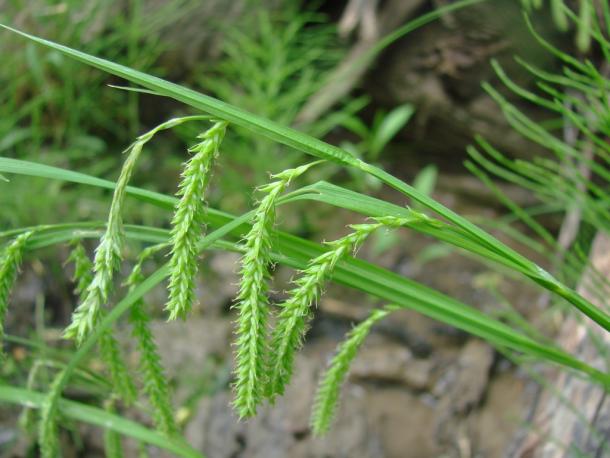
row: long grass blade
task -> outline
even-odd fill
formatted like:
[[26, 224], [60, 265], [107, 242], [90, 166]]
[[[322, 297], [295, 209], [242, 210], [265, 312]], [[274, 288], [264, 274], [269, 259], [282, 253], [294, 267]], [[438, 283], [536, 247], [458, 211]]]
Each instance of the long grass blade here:
[[418, 190], [383, 170], [360, 160], [339, 148], [291, 128], [279, 124], [193, 90], [135, 70], [26, 33], [1, 24], [4, 28], [40, 44], [55, 50], [84, 63], [125, 79], [166, 96], [213, 115], [273, 140], [319, 158], [324, 159], [355, 168], [373, 176], [454, 224], [487, 249], [509, 259], [527, 272], [527, 276], [553, 293], [565, 299], [605, 329], [610, 331], [610, 315], [595, 306], [571, 289], [565, 286], [546, 271], [477, 226]]
[[[171, 439], [160, 433], [149, 429], [135, 422], [120, 416], [112, 414], [101, 409], [76, 402], [62, 399], [57, 402], [61, 413], [71, 419], [98, 426], [133, 438], [143, 442], [171, 452], [181, 457], [194, 458], [203, 458], [202, 454], [189, 446], [177, 440]], [[28, 390], [0, 384], [0, 401], [40, 409], [45, 401], [46, 394]]]
[[[411, 308], [421, 313], [466, 331], [497, 344], [586, 373], [598, 382], [606, 385], [610, 384], [610, 375], [601, 372], [579, 361], [561, 350], [541, 344], [524, 336], [505, 325], [458, 301], [413, 281], [363, 261], [350, 259], [338, 265], [332, 280], [404, 307]], [[278, 231], [274, 248], [275, 252], [274, 256], [275, 260], [299, 269], [305, 268], [309, 260], [321, 255], [325, 250], [321, 245]], [[208, 214], [210, 227], [221, 227], [204, 239], [205, 243], [199, 248], [215, 242], [228, 235], [240, 237], [247, 231], [250, 213], [237, 218], [222, 212], [212, 212], [211, 208]], [[151, 288], [165, 279], [168, 271], [167, 266], [163, 266], [137, 288], [115, 307], [101, 323], [112, 323], [135, 301]], [[77, 362], [83, 357], [94, 342], [86, 341]], [[111, 182], [91, 180], [90, 184], [113, 187]], [[155, 199], [162, 206], [164, 199]], [[82, 180], [86, 175], [80, 174], [77, 179]], [[128, 304], [122, 312], [119, 307]], [[0, 172], [4, 170], [0, 159]], [[133, 195], [141, 195], [137, 191]]]

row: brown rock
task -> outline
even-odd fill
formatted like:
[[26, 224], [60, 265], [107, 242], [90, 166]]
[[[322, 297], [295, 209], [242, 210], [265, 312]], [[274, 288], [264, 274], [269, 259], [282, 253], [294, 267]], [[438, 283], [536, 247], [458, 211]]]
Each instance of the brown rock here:
[[383, 454], [378, 456], [390, 458], [428, 458], [441, 456], [443, 450], [437, 445], [434, 433], [434, 424], [435, 410], [417, 397], [402, 389], [393, 388], [380, 390], [372, 390], [368, 393], [367, 400], [368, 409], [367, 414], [378, 435], [383, 448]]
[[422, 390], [429, 387], [434, 365], [432, 360], [416, 359], [406, 347], [387, 341], [383, 341], [376, 345], [367, 345], [360, 351], [353, 364], [350, 371], [350, 377], [356, 380], [361, 380], [399, 383], [413, 389]]

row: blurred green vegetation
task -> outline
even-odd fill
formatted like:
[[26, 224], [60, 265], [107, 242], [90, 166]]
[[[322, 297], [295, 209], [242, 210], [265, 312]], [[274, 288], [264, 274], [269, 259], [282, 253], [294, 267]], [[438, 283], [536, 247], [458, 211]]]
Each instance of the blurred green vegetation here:
[[[0, 53], [3, 57], [3, 64], [0, 68], [0, 81], [6, 82], [0, 92], [0, 154], [9, 157], [35, 160], [52, 165], [74, 168], [99, 176], [110, 177], [117, 171], [122, 160], [121, 153], [133, 140], [140, 130], [139, 94], [109, 88], [107, 84], [118, 82], [98, 71], [66, 58], [57, 52], [42, 49], [30, 43], [25, 46], [15, 36], [4, 36], [0, 43]], [[86, 48], [102, 57], [163, 76], [168, 71], [157, 64], [158, 58], [169, 49], [158, 36], [163, 27], [187, 13], [189, 0], [171, 0], [152, 12], [144, 9], [143, 0], [129, 0], [123, 3], [102, 0], [78, 1], [18, 0], [4, 4], [0, 12], [0, 21], [34, 31], [45, 37], [70, 46]], [[11, 181], [11, 192], [0, 192], [0, 205], [4, 210], [0, 215], [0, 224], [5, 227], [34, 224], [43, 219], [53, 223], [69, 217], [80, 219], [102, 214], [106, 204], [94, 193], [80, 194], [77, 190], [60, 183], [51, 184], [42, 180], [23, 180], [15, 176]]]
[[[344, 55], [346, 43], [340, 43], [334, 26], [325, 15], [304, 7], [300, 1], [285, 1], [280, 8], [258, 8], [253, 1], [244, 3], [253, 14], [242, 14], [231, 22], [213, 21], [206, 25], [221, 37], [218, 56], [173, 69], [179, 39], [165, 36], [167, 26], [185, 17], [197, 8], [195, 0], [171, 0], [154, 9], [146, 8], [144, 0], [127, 0], [123, 2], [16, 0], [0, 10], [0, 21], [36, 33], [46, 38], [155, 75], [186, 82], [194, 88], [286, 125], [294, 125], [299, 112], [314, 93], [327, 83], [330, 74]], [[16, 36], [8, 35], [0, 42], [0, 53], [7, 58], [0, 70], [0, 81], [7, 81], [0, 91], [0, 155], [38, 161], [111, 179], [115, 179], [122, 159], [121, 154], [138, 135], [161, 120], [184, 114], [184, 109], [161, 103], [153, 96], [111, 87], [125, 85], [122, 81], [30, 43], [24, 47]], [[292, 167], [302, 155], [295, 151], [235, 128], [230, 131], [221, 156], [222, 172], [215, 177], [210, 203], [236, 212], [249, 207], [251, 189], [268, 178], [268, 173]], [[0, 193], [0, 205], [5, 209], [0, 216], [0, 223], [4, 228], [34, 225], [40, 221], [85, 220], [104, 214], [106, 206], [98, 191], [82, 194], [69, 185], [11, 176], [11, 193]], [[148, 146], [135, 177], [136, 184], [172, 194], [178, 179], [176, 171], [187, 156], [186, 150], [198, 133], [196, 125], [187, 125]], [[310, 123], [298, 125], [299, 129], [319, 137], [342, 125], [349, 129], [357, 124], [366, 137], [358, 146], [359, 154], [364, 154], [365, 141], [378, 141], [355, 115], [368, 103], [365, 97], [346, 100], [335, 110]], [[134, 222], [159, 223], [159, 215], [153, 210], [134, 205], [128, 210]]]

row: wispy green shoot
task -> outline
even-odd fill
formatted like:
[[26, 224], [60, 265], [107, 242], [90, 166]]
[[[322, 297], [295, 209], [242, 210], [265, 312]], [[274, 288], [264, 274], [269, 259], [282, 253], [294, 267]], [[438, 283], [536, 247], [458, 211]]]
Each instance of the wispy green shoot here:
[[55, 376], [47, 394], [45, 397], [40, 410], [40, 415], [38, 441], [39, 443], [41, 458], [54, 458], [61, 456], [59, 438], [58, 415], [58, 402], [61, 395], [63, 374], [60, 372]]
[[[37, 419], [37, 412], [32, 408], [28, 406], [25, 406], [19, 418], [19, 426], [29, 435], [35, 435]], [[41, 360], [37, 359], [33, 364], [29, 370], [26, 385], [26, 389], [31, 390], [35, 389], [35, 387], [44, 364]]]

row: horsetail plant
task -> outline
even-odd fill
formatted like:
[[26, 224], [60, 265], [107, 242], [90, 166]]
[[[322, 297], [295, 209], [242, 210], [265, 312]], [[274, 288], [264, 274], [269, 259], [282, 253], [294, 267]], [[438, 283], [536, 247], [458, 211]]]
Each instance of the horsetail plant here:
[[266, 330], [269, 307], [267, 295], [269, 272], [271, 261], [271, 243], [277, 200], [291, 181], [307, 171], [311, 167], [319, 163], [319, 161], [271, 175], [277, 180], [259, 188], [265, 195], [261, 200], [253, 216], [251, 229], [245, 237], [243, 244], [245, 251], [241, 261], [241, 279], [239, 292], [235, 302], [238, 311], [235, 362], [235, 398], [233, 404], [241, 418], [255, 415], [257, 406], [263, 399], [265, 382], [264, 377], [266, 354]]
[[[576, 32], [575, 42], [578, 48], [582, 52], [586, 52], [591, 48], [592, 34], [592, 26], [595, 20], [595, 9], [592, 0], [579, 0], [578, 5], [577, 34]], [[558, 30], [563, 31], [568, 30], [569, 26], [568, 16], [575, 14], [568, 8], [566, 0], [550, 0], [551, 16]], [[526, 11], [543, 8], [544, 2], [541, 0], [520, 0]]]
[[184, 319], [194, 303], [195, 278], [197, 271], [198, 253], [197, 244], [200, 239], [205, 227], [205, 205], [204, 196], [210, 178], [212, 166], [219, 152], [219, 148], [225, 133], [227, 122], [218, 121], [211, 128], [199, 136], [203, 141], [194, 146], [189, 151], [194, 154], [185, 165], [178, 193], [180, 200], [176, 205], [172, 225], [171, 236], [172, 254], [170, 263], [169, 297], [165, 308], [169, 313], [169, 320], [174, 320], [179, 317]]
[[353, 328], [348, 334], [346, 338], [340, 345], [336, 354], [331, 361], [327, 370], [321, 379], [316, 393], [310, 422], [313, 433], [318, 436], [325, 434], [328, 430], [335, 415], [340, 393], [341, 386], [348, 372], [350, 366], [364, 340], [368, 335], [373, 325], [385, 317], [391, 312], [398, 309], [394, 306], [390, 305], [380, 309], [374, 310], [368, 318]]
[[3, 345], [4, 339], [4, 324], [6, 313], [8, 309], [8, 303], [11, 291], [16, 279], [25, 246], [32, 233], [30, 230], [18, 236], [5, 247], [0, 257], [0, 360], [4, 357]]

